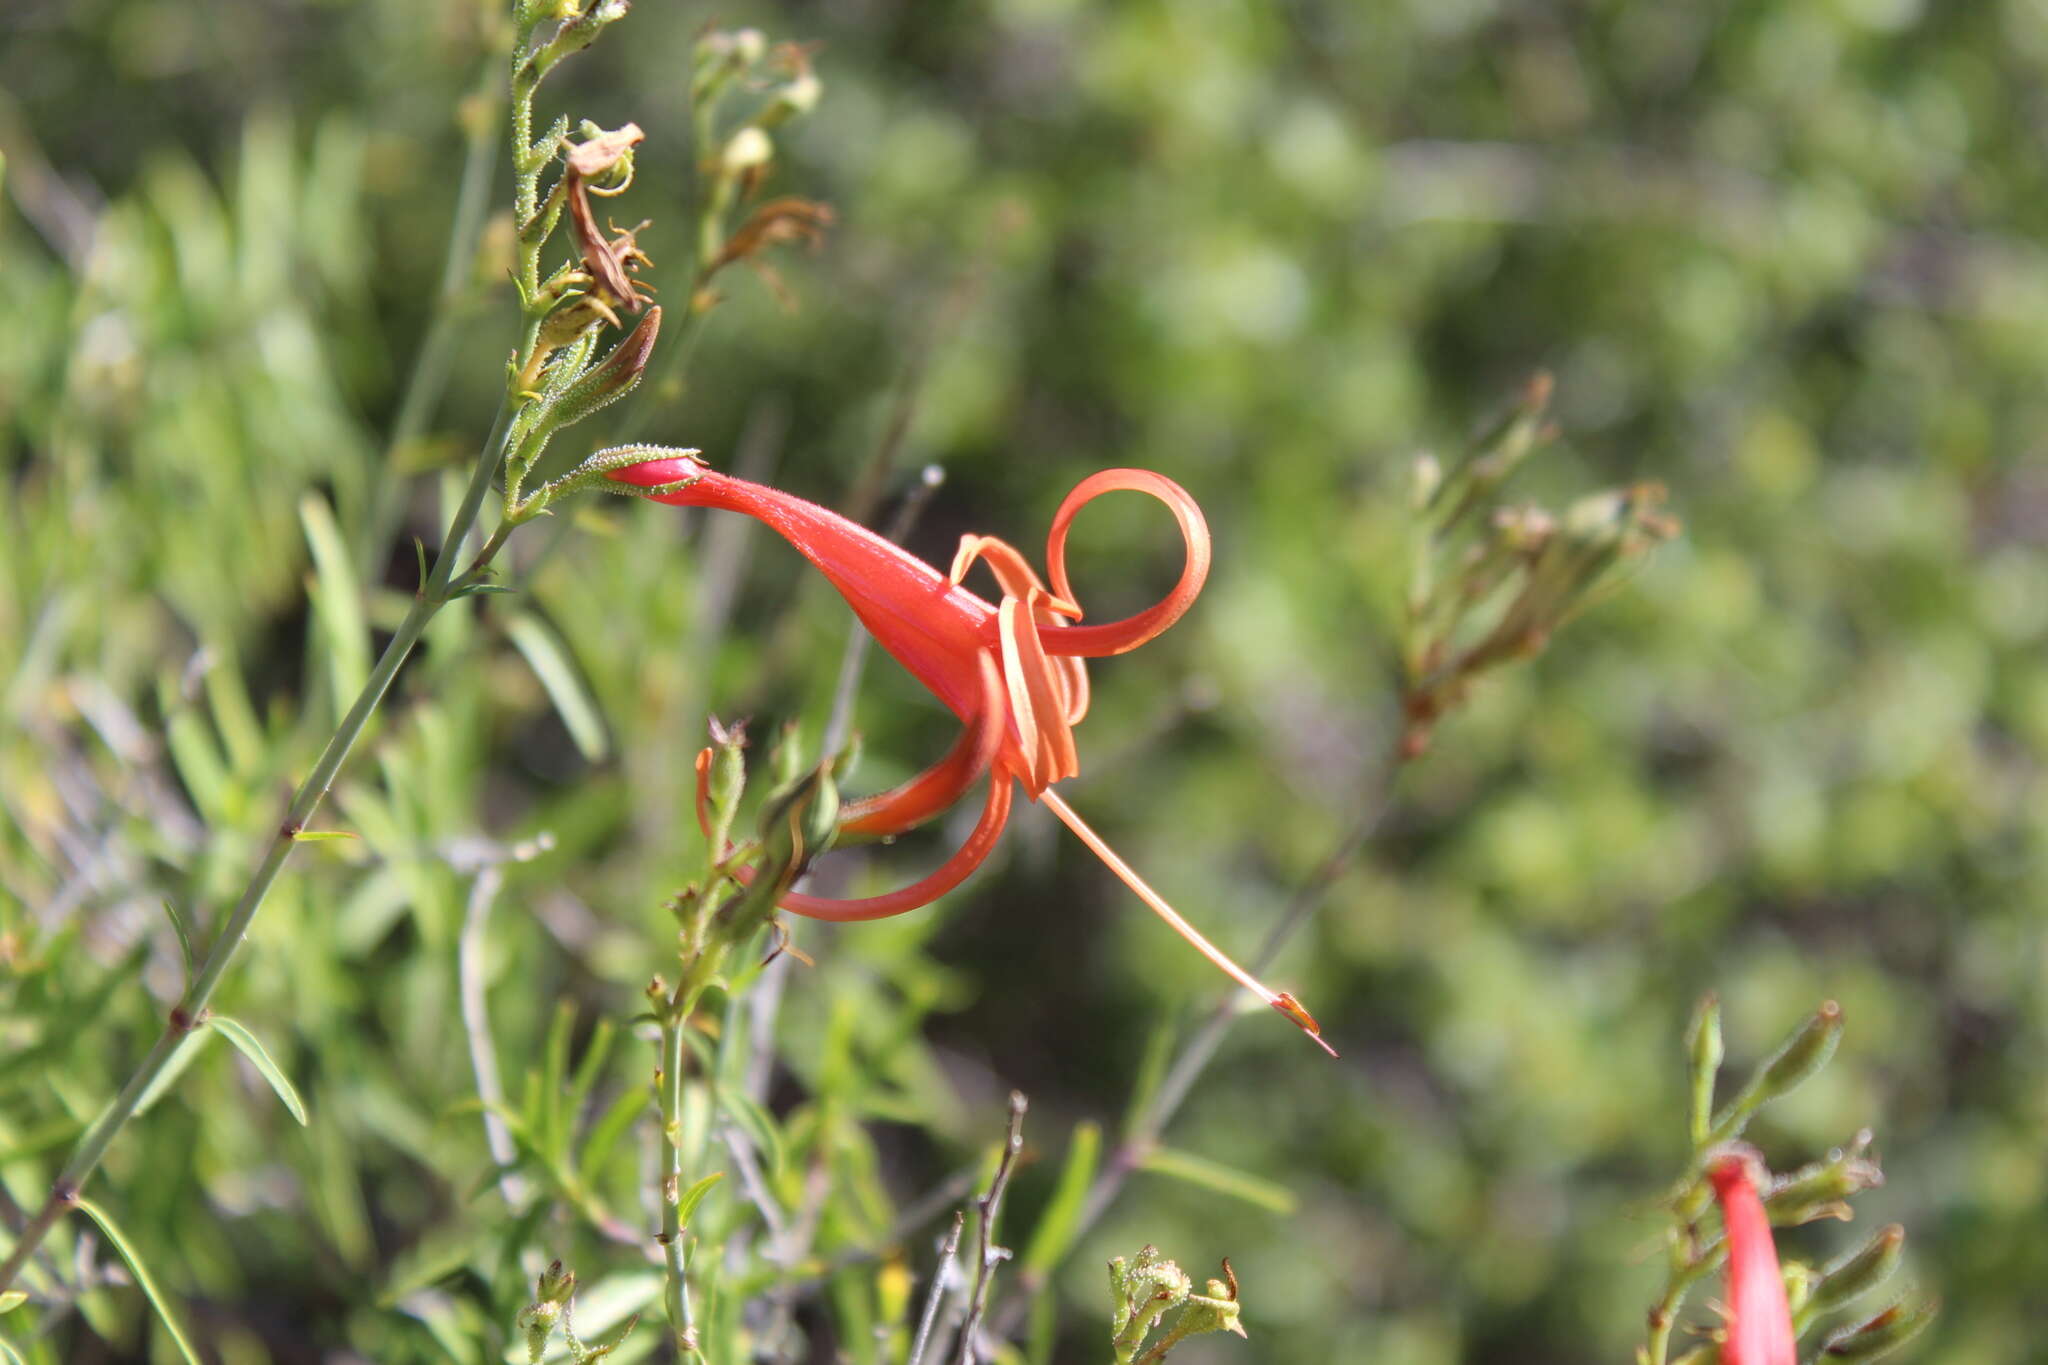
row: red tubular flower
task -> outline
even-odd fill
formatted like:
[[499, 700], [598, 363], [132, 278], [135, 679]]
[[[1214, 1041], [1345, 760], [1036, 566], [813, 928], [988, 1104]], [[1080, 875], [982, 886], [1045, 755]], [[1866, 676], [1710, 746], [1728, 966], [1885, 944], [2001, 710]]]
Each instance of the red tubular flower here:
[[[1086, 714], [1089, 698], [1084, 659], [1128, 652], [1162, 633], [1183, 615], [1203, 587], [1211, 560], [1207, 524], [1192, 497], [1172, 480], [1147, 470], [1115, 469], [1098, 472], [1076, 485], [1055, 514], [1047, 545], [1049, 588], [1015, 547], [991, 537], [965, 536], [949, 575], [824, 507], [769, 487], [719, 473], [690, 457], [656, 459], [615, 469], [607, 477], [640, 488], [665, 488], [654, 500], [740, 512], [769, 525], [826, 575], [877, 641], [963, 721], [963, 735], [943, 759], [903, 785], [844, 807], [841, 834], [882, 838], [916, 828], [949, 808], [986, 775], [989, 780], [981, 818], [963, 845], [929, 875], [896, 891], [855, 900], [788, 893], [779, 904], [794, 913], [838, 921], [874, 919], [919, 908], [958, 885], [988, 856], [1008, 820], [1014, 779], [1030, 800], [1043, 802], [1149, 906], [1222, 970], [1285, 1015], [1324, 1047], [1315, 1021], [1293, 996], [1266, 988], [1188, 924], [1050, 788], [1079, 770], [1072, 728]], [[1098, 495], [1120, 489], [1148, 493], [1174, 512], [1187, 552], [1179, 581], [1157, 604], [1120, 621], [1082, 626], [1064, 563], [1065, 539], [1075, 514]], [[1002, 595], [994, 604], [961, 585], [976, 562], [987, 564]], [[698, 758], [700, 819], [710, 752]]]
[[1756, 1185], [1761, 1163], [1753, 1152], [1739, 1148], [1710, 1162], [1706, 1171], [1721, 1205], [1727, 1245], [1727, 1322], [1721, 1354], [1723, 1365], [1797, 1365], [1796, 1343], [1787, 1296], [1766, 1211]]

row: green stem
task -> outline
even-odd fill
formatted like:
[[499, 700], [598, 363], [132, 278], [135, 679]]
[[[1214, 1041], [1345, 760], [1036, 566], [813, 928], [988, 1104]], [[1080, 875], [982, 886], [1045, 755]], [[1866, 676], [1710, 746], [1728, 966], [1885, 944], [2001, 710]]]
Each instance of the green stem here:
[[169, 1018], [161, 1036], [103, 1115], [85, 1133], [56, 1178], [46, 1202], [22, 1232], [0, 1272], [0, 1292], [8, 1288], [63, 1214], [78, 1204], [82, 1188], [184, 1038], [203, 1023], [209, 1003], [304, 828], [326, 797], [341, 767], [429, 623], [448, 600], [455, 567], [502, 461], [510, 414], [508, 402], [477, 461], [468, 489], [452, 521], [429, 578], [382, 654], [363, 689], [334, 732], [273, 833], [243, 893]]
[[1716, 1242], [1701, 1249], [1698, 1244], [1698, 1230], [1688, 1219], [1682, 1233], [1683, 1240], [1673, 1251], [1664, 1292], [1650, 1313], [1645, 1359], [1653, 1365], [1665, 1365], [1678, 1315], [1693, 1285], [1720, 1268], [1725, 1261], [1725, 1244]]
[[663, 1224], [660, 1238], [666, 1269], [664, 1304], [678, 1348], [692, 1357], [699, 1349], [687, 1279], [685, 1232], [680, 1220], [679, 1200], [683, 1186], [684, 1157], [682, 1132], [685, 1080], [687, 1010], [670, 1010], [664, 1012], [661, 1041], [660, 1118], [667, 1153], [662, 1188]]

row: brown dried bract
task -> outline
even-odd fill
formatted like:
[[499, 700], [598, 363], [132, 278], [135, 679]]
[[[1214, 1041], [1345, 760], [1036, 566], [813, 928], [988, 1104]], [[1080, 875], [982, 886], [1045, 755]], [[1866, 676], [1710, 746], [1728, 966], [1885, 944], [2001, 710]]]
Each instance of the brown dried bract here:
[[644, 140], [644, 134], [637, 124], [628, 123], [616, 130], [605, 131], [571, 148], [566, 158], [569, 170], [585, 180], [595, 179], [615, 167], [632, 148]]
[[[758, 256], [770, 246], [799, 243], [816, 246], [836, 218], [833, 209], [825, 203], [794, 197], [782, 197], [762, 203], [729, 239], [700, 274], [700, 286], [726, 266], [744, 259], [761, 277], [785, 308], [792, 306], [792, 300], [776, 272]], [[717, 297], [713, 291], [700, 287], [698, 293], [700, 309], [711, 305]]]
[[613, 228], [616, 237], [609, 239], [597, 228], [587, 197], [585, 180], [572, 162], [566, 175], [565, 192], [573, 230], [584, 266], [593, 281], [593, 295], [599, 303], [619, 305], [637, 313], [649, 300], [632, 279], [629, 270], [651, 262], [637, 246], [636, 234], [646, 223], [624, 230]]
[[836, 218], [834, 212], [828, 204], [795, 197], [783, 197], [764, 202], [727, 241], [707, 271], [707, 275], [726, 265], [753, 255], [772, 245], [801, 242], [815, 246]]

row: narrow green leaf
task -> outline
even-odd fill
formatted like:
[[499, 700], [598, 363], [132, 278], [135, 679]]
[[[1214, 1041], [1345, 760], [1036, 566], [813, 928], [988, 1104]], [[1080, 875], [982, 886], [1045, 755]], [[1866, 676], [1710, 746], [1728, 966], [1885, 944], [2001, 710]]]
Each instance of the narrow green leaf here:
[[107, 1212], [88, 1199], [79, 1198], [75, 1206], [92, 1219], [126, 1262], [137, 1283], [185, 1361], [190, 1365], [203, 1365], [155, 1280], [141, 1260], [132, 1244]]
[[256, 1068], [299, 1124], [304, 1127], [308, 1122], [307, 1112], [295, 1088], [253, 1033], [235, 1019], [222, 1015], [211, 1015], [207, 1021], [208, 1025], [223, 1034]]
[[736, 1091], [722, 1090], [718, 1096], [719, 1106], [735, 1125], [753, 1144], [760, 1155], [763, 1165], [771, 1177], [780, 1173], [784, 1159], [783, 1141], [772, 1117], [751, 1099]]
[[529, 1067], [524, 1072], [516, 1126], [529, 1136], [537, 1152], [543, 1135], [549, 1101], [545, 1090], [541, 1073], [537, 1068]]
[[480, 1226], [458, 1229], [441, 1229], [427, 1233], [419, 1244], [397, 1255], [391, 1263], [386, 1281], [374, 1300], [379, 1307], [389, 1309], [408, 1296], [433, 1286], [461, 1272], [477, 1260], [489, 1233]]
[[1053, 1350], [1057, 1337], [1057, 1307], [1054, 1294], [1040, 1293], [1032, 1297], [1027, 1331], [1025, 1355], [1028, 1365], [1050, 1365]]
[[578, 1157], [578, 1173], [581, 1180], [586, 1186], [595, 1186], [609, 1157], [620, 1139], [648, 1107], [650, 1100], [644, 1087], [634, 1086], [621, 1093], [594, 1126]]
[[9, 1313], [27, 1301], [28, 1296], [26, 1292], [16, 1289], [0, 1293], [0, 1316]]
[[199, 814], [212, 821], [224, 815], [230, 784], [228, 770], [211, 730], [199, 712], [180, 698], [174, 685], [167, 683], [158, 689], [165, 708], [164, 736], [177, 776], [187, 789]]
[[1024, 1272], [1043, 1275], [1051, 1272], [1067, 1254], [1077, 1230], [1082, 1207], [1097, 1166], [1101, 1134], [1099, 1126], [1091, 1121], [1075, 1125], [1064, 1165], [1053, 1195], [1039, 1220], [1020, 1264]]
[[195, 1059], [202, 1048], [207, 1034], [202, 1030], [195, 1029], [187, 1034], [137, 1102], [135, 1116], [141, 1116], [156, 1104], [173, 1086]]
[[364, 957], [381, 942], [391, 929], [413, 906], [404, 876], [397, 868], [386, 862], [360, 883], [330, 920], [336, 949], [346, 958]]
[[163, 908], [172, 923], [180, 945], [184, 980], [189, 982], [194, 972], [195, 956], [189, 929], [183, 917], [177, 909], [174, 902], [167, 898], [162, 901]]
[[509, 586], [486, 582], [476, 582], [458, 586], [450, 591], [448, 595], [450, 600], [483, 595], [514, 595], [517, 590]]
[[537, 616], [522, 612], [507, 623], [507, 632], [538, 678], [584, 759], [595, 764], [608, 755], [608, 740], [597, 707], [556, 633]]
[[445, 1354], [450, 1365], [472, 1365], [477, 1358], [476, 1343], [481, 1325], [475, 1307], [453, 1296], [442, 1294], [420, 1293], [409, 1296], [396, 1305], [397, 1310], [419, 1322], [432, 1340]]
[[569, 1001], [562, 1001], [558, 1005], [545, 1042], [540, 1094], [542, 1098], [537, 1144], [549, 1163], [559, 1164], [564, 1161], [570, 1120], [564, 1115], [570, 1041], [575, 1021], [575, 1008]]
[[1169, 1020], [1162, 1019], [1149, 1033], [1131, 1088], [1130, 1097], [1121, 1128], [1126, 1133], [1138, 1131], [1163, 1081], [1172, 1053], [1177, 1031]]
[[292, 836], [295, 842], [322, 842], [360, 839], [360, 835], [352, 831], [334, 830], [300, 830]]
[[[101, 975], [83, 996], [68, 997], [59, 1004], [53, 1001], [47, 1019], [62, 1026], [52, 1029], [39, 1043], [0, 1052], [0, 1083], [8, 1083], [25, 1076], [36, 1076], [40, 1083], [46, 1083], [51, 1073], [50, 1060], [68, 1056], [73, 1047], [90, 1032], [66, 1022], [98, 1019], [116, 993], [131, 988], [148, 955], [149, 944], [139, 941], [122, 959]], [[52, 944], [63, 947], [72, 941], [72, 930], [62, 930]]]
[[13, 651], [14, 669], [4, 693], [0, 693], [0, 710], [12, 717], [21, 714], [48, 683], [55, 671], [80, 604], [81, 595], [57, 595], [45, 602], [25, 643], [16, 644]]
[[[357, 1144], [341, 1124], [330, 1121], [308, 1131], [312, 1169], [307, 1188], [309, 1208], [336, 1252], [350, 1268], [367, 1273], [381, 1266], [359, 1173]], [[333, 1100], [332, 1091], [312, 1096], [327, 1104]]]
[[571, 1130], [587, 1105], [607, 1059], [616, 1035], [614, 1027], [608, 1018], [600, 1017], [586, 1046], [570, 1085], [565, 1109]]
[[678, 1223], [687, 1228], [690, 1219], [697, 1207], [711, 1190], [723, 1177], [723, 1171], [716, 1171], [693, 1183], [680, 1197], [678, 1203]]
[[361, 691], [369, 671], [369, 640], [359, 582], [344, 541], [326, 500], [311, 492], [300, 500], [300, 517], [313, 558], [315, 583], [312, 594], [321, 632], [327, 646], [330, 675], [337, 706], [344, 706]]
[[1166, 1148], [1155, 1148], [1140, 1161], [1140, 1169], [1169, 1176], [1204, 1189], [1233, 1197], [1280, 1215], [1292, 1214], [1298, 1205], [1294, 1193], [1284, 1186], [1247, 1172], [1188, 1153]]
[[232, 651], [209, 645], [210, 667], [206, 670], [204, 683], [214, 724], [235, 772], [245, 774], [259, 770], [264, 762], [267, 748], [261, 723], [248, 693], [246, 681]]
[[22, 1132], [10, 1134], [6, 1145], [5, 1156], [10, 1162], [28, 1159], [56, 1149], [73, 1145], [84, 1130], [84, 1125], [74, 1118], [63, 1117], [42, 1124]]
[[426, 552], [423, 541], [415, 535], [414, 540], [417, 568], [416, 591], [424, 591], [428, 581], [429, 575]]

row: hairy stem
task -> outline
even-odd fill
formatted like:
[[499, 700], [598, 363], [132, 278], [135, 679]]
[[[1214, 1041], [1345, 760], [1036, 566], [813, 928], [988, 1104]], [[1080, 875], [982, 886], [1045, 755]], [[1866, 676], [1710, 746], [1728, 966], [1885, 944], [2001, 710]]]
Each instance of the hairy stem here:
[[697, 994], [693, 990], [688, 1004], [662, 1011], [660, 1071], [657, 1080], [658, 1112], [665, 1152], [661, 1194], [662, 1226], [660, 1237], [665, 1269], [664, 1305], [678, 1351], [689, 1357], [701, 1358], [687, 1276], [686, 1230], [681, 1223], [680, 1206], [685, 1165], [683, 1129], [687, 1051], [684, 1031]]

